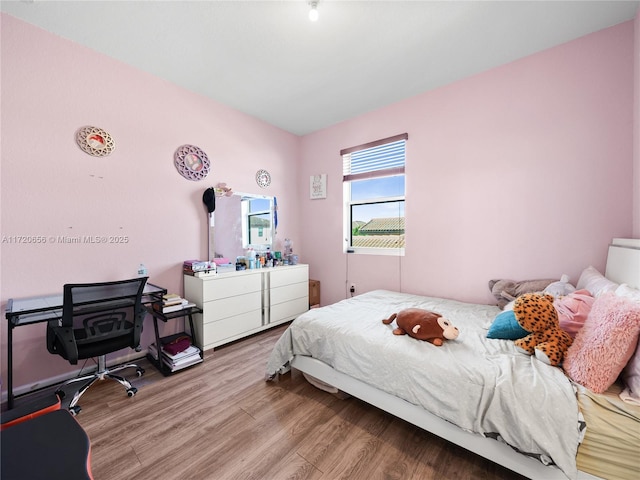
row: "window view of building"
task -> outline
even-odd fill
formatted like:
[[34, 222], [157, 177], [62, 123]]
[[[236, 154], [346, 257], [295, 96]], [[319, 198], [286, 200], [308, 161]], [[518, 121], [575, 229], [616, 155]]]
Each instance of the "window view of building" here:
[[377, 248], [404, 248], [404, 217], [396, 217], [394, 218], [374, 218], [366, 222], [355, 220], [352, 232], [352, 247]]

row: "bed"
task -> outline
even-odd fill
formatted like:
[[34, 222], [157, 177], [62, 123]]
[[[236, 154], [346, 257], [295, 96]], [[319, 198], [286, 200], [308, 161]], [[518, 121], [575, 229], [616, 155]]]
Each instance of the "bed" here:
[[[637, 459], [640, 448], [640, 406], [622, 399], [624, 384], [618, 381], [604, 393], [595, 393], [569, 378], [562, 368], [553, 367], [516, 350], [511, 340], [487, 339], [487, 328], [501, 311], [497, 306], [473, 304], [451, 300], [383, 290], [376, 290], [307, 312], [296, 319], [277, 341], [267, 363], [266, 380], [272, 381], [292, 368], [300, 370], [311, 383], [330, 392], [347, 393], [518, 473], [534, 479], [640, 478], [640, 465]], [[448, 318], [460, 331], [459, 337], [439, 347], [404, 336], [392, 335], [393, 325], [384, 325], [381, 320], [402, 309], [412, 307], [435, 311]], [[640, 286], [640, 240], [615, 240], [609, 248], [605, 291], [621, 286], [635, 294]], [[604, 286], [604, 274], [598, 286]]]

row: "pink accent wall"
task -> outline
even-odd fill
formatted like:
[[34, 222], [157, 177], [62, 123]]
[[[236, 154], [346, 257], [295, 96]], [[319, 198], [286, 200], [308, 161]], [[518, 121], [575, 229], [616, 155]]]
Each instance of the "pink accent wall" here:
[[[236, 191], [278, 196], [280, 237], [299, 238], [296, 176], [300, 138], [260, 121], [2, 13], [1, 35], [2, 83], [2, 146], [1, 185], [2, 219], [1, 291], [3, 315], [8, 298], [61, 292], [63, 283], [110, 280], [136, 276], [137, 265], [142, 261], [149, 270], [150, 281], [178, 293], [182, 292], [182, 261], [207, 256], [207, 213], [201, 197], [206, 188], [225, 181]], [[67, 362], [46, 352], [44, 324], [14, 329], [15, 386], [27, 385], [71, 370]], [[195, 144], [206, 152], [211, 162], [211, 174], [198, 183], [181, 178], [172, 162], [175, 150], [183, 144]], [[88, 156], [75, 144], [75, 132], [86, 124], [103, 128], [114, 137], [116, 148], [110, 156], [102, 158]], [[88, 244], [65, 244], [48, 239], [75, 238], [85, 236], [127, 237], [126, 243]], [[255, 171], [265, 168], [273, 175], [270, 188], [262, 189], [255, 184]], [[2, 379], [6, 390], [6, 321], [2, 321]], [[44, 236], [45, 244], [10, 243], [13, 236]], [[153, 326], [148, 319], [143, 334], [143, 347], [152, 341]], [[166, 324], [163, 332], [172, 333], [178, 325]]]
[[[603, 270], [610, 238], [632, 235], [633, 175], [634, 21], [630, 21], [347, 121], [302, 138], [301, 186], [314, 174], [328, 173], [327, 200], [301, 199], [302, 217], [305, 222], [301, 240], [311, 267], [310, 276], [321, 281], [323, 305], [345, 298], [347, 284], [356, 283], [359, 293], [376, 288], [391, 288], [409, 292], [489, 303], [492, 299], [486, 282], [493, 278], [531, 279], [558, 278], [565, 272], [575, 283], [582, 269], [590, 264]], [[406, 250], [405, 258], [342, 254], [342, 198], [340, 150], [407, 131]]]

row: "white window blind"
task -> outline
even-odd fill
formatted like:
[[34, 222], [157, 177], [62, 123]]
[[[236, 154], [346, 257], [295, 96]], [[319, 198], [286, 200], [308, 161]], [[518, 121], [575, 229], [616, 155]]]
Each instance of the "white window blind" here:
[[342, 150], [341, 154], [343, 158], [343, 181], [349, 181], [380, 177], [393, 175], [404, 174], [405, 160], [405, 147], [407, 138], [407, 134], [403, 134], [349, 149]]

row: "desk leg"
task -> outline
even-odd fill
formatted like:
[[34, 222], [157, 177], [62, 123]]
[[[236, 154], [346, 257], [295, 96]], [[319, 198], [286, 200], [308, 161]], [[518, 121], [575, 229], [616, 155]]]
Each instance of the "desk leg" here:
[[7, 355], [7, 370], [8, 368], [7, 377], [7, 408], [12, 410], [14, 402], [13, 389], [12, 391], [13, 385], [12, 370], [13, 366], [12, 355], [12, 338], [13, 326], [11, 321], [8, 322]]
[[192, 343], [198, 345], [194, 328], [193, 318], [193, 314], [189, 313], [188, 318], [189, 320], [190, 332], [192, 339]]
[[[192, 342], [195, 346], [200, 345], [197, 338], [196, 337], [196, 333], [194, 328], [193, 315], [192, 313], [189, 313], [188, 318], [189, 319], [190, 333], [192, 338]], [[204, 352], [202, 348], [200, 348], [200, 356], [203, 360], [204, 358]]]
[[157, 352], [156, 359], [158, 363], [158, 368], [162, 371], [161, 346], [158, 326], [157, 319], [154, 314], [153, 319], [155, 336], [156, 344], [156, 348]]

